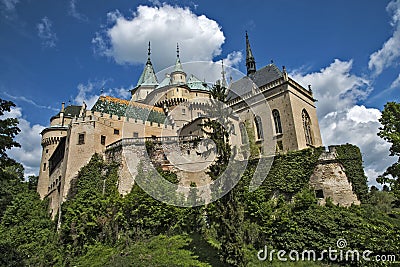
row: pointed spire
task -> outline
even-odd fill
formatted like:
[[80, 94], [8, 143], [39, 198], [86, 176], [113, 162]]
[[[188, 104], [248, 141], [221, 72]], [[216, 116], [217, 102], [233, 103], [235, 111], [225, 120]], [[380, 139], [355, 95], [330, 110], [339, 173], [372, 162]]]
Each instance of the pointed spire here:
[[148, 58], [146, 64], [142, 73], [138, 81], [137, 86], [144, 85], [150, 85], [154, 86], [158, 85], [158, 81], [153, 68], [150, 57], [151, 53], [151, 45], [149, 40], [148, 47]]
[[151, 52], [151, 44], [149, 40], [148, 47], [148, 56], [147, 63], [145, 64], [152, 65], [150, 58]]
[[225, 75], [226, 73], [224, 69], [224, 63], [222, 59], [222, 70], [221, 72], [222, 76], [222, 80], [221, 85], [222, 87], [226, 87], [227, 85]]
[[179, 45], [177, 42], [177, 51], [176, 49], [177, 55], [176, 63], [175, 65], [174, 72], [178, 71], [183, 72], [184, 72], [180, 61], [179, 52]]
[[256, 63], [251, 49], [250, 44], [248, 37], [247, 30], [246, 32], [246, 61], [247, 75], [250, 75], [256, 72]]

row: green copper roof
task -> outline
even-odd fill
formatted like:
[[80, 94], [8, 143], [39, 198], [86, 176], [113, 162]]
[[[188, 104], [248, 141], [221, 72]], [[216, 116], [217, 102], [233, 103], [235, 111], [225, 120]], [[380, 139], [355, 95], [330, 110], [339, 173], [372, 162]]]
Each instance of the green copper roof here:
[[188, 85], [190, 89], [204, 90], [208, 90], [210, 89], [206, 86], [204, 86], [204, 83], [202, 81], [192, 74], [189, 78], [187, 82], [187, 86]]
[[177, 57], [174, 69], [174, 72], [184, 72], [182, 66], [181, 61], [180, 63], [179, 50], [179, 44], [177, 44]]
[[160, 88], [170, 85], [171, 79], [170, 75], [168, 74], [166, 74], [166, 75], [162, 82], [158, 85], [157, 89]]
[[149, 85], [156, 86], [158, 85], [158, 81], [153, 68], [150, 58], [151, 51], [150, 48], [150, 41], [149, 43], [148, 54], [148, 58], [146, 64], [142, 73], [138, 81], [137, 86], [144, 85]]
[[92, 111], [113, 115], [119, 116], [121, 117], [126, 116], [130, 118], [164, 124], [166, 117], [162, 109], [160, 108], [134, 102], [130, 102], [127, 100], [120, 99], [108, 96], [100, 96], [96, 103], [93, 105]]

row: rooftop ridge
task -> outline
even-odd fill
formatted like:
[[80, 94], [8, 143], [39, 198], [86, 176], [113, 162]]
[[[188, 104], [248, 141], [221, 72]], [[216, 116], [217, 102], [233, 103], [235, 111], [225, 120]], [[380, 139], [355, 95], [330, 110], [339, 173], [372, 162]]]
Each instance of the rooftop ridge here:
[[110, 96], [100, 96], [99, 99], [101, 101], [107, 101], [115, 103], [117, 103], [128, 106], [128, 105], [138, 107], [147, 109], [159, 112], [160, 113], [164, 113], [162, 108], [157, 107], [145, 104], [118, 98]]

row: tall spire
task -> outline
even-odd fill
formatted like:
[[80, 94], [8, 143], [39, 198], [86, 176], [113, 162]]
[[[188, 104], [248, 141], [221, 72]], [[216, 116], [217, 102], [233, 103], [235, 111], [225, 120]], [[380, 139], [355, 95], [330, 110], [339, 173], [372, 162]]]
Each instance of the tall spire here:
[[142, 73], [138, 81], [137, 86], [142, 85], [149, 85], [154, 86], [158, 85], [158, 81], [153, 68], [150, 57], [151, 53], [151, 45], [149, 40], [148, 47], [148, 58], [146, 64]]
[[149, 40], [148, 47], [148, 56], [147, 63], [145, 64], [152, 65], [150, 58], [151, 52], [151, 44]]
[[180, 60], [179, 49], [179, 45], [177, 42], [177, 51], [176, 49], [177, 55], [176, 63], [175, 65], [174, 72], [178, 71], [183, 72], [183, 70]]
[[226, 73], [224, 69], [224, 63], [222, 59], [222, 70], [221, 72], [222, 76], [222, 80], [221, 85], [222, 87], [226, 87], [227, 85], [225, 75]]
[[256, 72], [256, 63], [251, 49], [250, 44], [248, 37], [247, 30], [246, 32], [246, 62], [247, 74], [248, 76]]

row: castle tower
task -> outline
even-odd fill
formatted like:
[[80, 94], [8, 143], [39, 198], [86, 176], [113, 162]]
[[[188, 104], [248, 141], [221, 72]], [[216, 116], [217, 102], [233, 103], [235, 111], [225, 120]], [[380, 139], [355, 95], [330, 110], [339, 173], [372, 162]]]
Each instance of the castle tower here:
[[250, 44], [248, 37], [247, 30], [246, 32], [246, 61], [247, 75], [250, 76], [256, 72], [256, 63], [251, 49]]
[[183, 69], [182, 66], [179, 55], [179, 44], [177, 44], [177, 57], [174, 69], [172, 73], [171, 74], [171, 84], [185, 84], [186, 82], [186, 74]]
[[80, 109], [80, 106], [69, 106], [65, 109], [65, 103], [62, 103], [61, 111], [50, 119], [50, 126], [44, 129], [41, 133], [42, 137], [41, 141], [42, 149], [42, 154], [39, 175], [37, 191], [42, 199], [52, 191], [57, 190], [60, 184], [60, 179], [53, 180], [49, 178], [52, 171], [57, 157], [56, 153], [54, 153], [60, 142], [63, 142], [67, 135], [68, 127], [73, 117], [77, 115]]
[[133, 100], [138, 101], [144, 100], [150, 92], [154, 90], [158, 85], [159, 84], [150, 58], [151, 52], [151, 45], [149, 41], [148, 46], [148, 58], [143, 71], [139, 79], [135, 88], [131, 90], [131, 92]]

